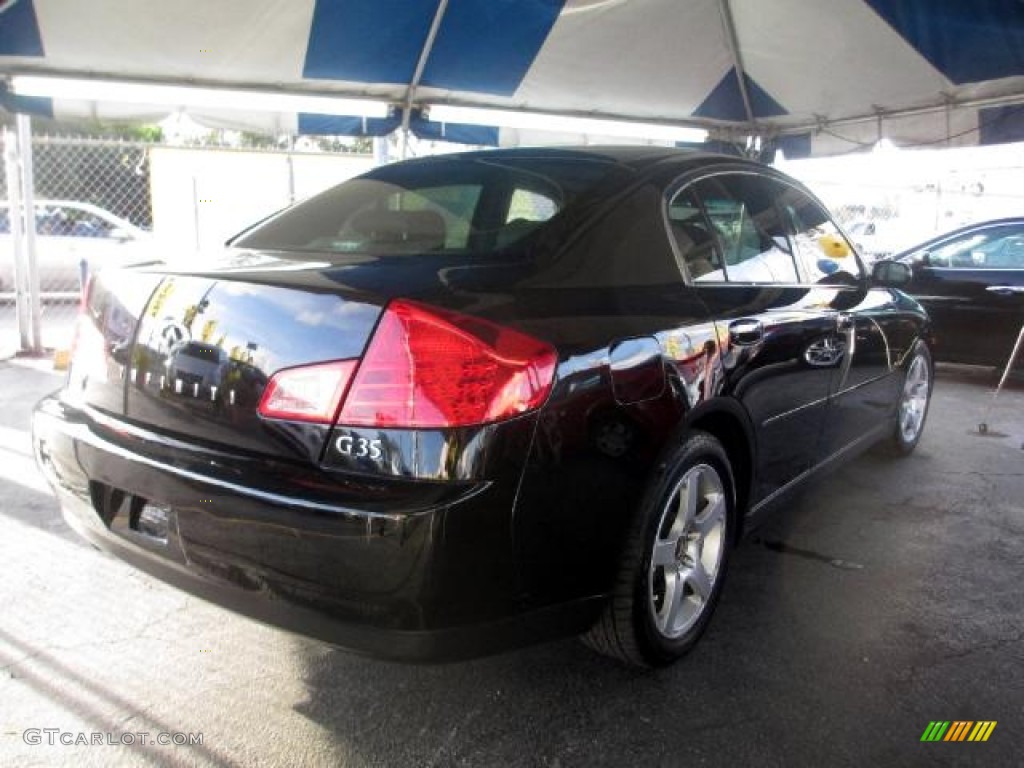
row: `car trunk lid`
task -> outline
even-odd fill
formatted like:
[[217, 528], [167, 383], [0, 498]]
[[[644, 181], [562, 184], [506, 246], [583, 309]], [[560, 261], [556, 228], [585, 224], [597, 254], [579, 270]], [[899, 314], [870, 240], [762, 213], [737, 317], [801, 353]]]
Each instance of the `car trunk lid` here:
[[359, 359], [371, 335], [385, 302], [335, 288], [332, 292], [312, 289], [304, 279], [245, 280], [125, 270], [105, 273], [95, 280], [79, 325], [68, 390], [70, 398], [167, 435], [209, 445], [316, 462], [332, 425], [263, 419], [257, 409], [269, 379], [276, 371], [328, 361]]

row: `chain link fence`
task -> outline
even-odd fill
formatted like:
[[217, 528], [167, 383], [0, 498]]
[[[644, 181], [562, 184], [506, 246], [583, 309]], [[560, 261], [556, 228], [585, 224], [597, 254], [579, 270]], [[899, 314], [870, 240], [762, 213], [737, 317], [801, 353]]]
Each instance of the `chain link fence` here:
[[[85, 273], [109, 264], [125, 263], [139, 256], [150, 236], [152, 217], [148, 155], [150, 145], [119, 140], [33, 136], [32, 142], [35, 249], [40, 295], [41, 345], [46, 348], [66, 348], [70, 342]], [[9, 352], [17, 334], [15, 271], [15, 248], [11, 231], [9, 176], [6, 166], [0, 174], [0, 317], [0, 333]]]
[[[102, 268], [170, 258], [216, 248], [237, 231], [295, 201], [371, 168], [374, 160], [369, 155], [220, 147], [187, 147], [113, 139], [32, 136], [32, 154], [36, 257], [41, 299], [41, 347], [58, 350], [69, 346], [85, 274]], [[15, 279], [15, 246], [11, 231], [7, 167], [0, 168], [0, 351], [8, 355], [19, 348]]]

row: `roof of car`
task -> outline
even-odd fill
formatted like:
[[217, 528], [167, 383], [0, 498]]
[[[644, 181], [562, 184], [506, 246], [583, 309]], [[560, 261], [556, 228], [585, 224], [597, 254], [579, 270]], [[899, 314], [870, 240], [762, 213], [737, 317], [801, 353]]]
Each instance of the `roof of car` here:
[[580, 147], [524, 147], [478, 150], [425, 157], [405, 162], [433, 162], [454, 159], [492, 159], [496, 157], [552, 159], [588, 158], [609, 160], [629, 166], [640, 167], [667, 160], [691, 161], [705, 159], [709, 160], [745, 162], [742, 158], [711, 153], [701, 149], [665, 146], [639, 145], [600, 145]]

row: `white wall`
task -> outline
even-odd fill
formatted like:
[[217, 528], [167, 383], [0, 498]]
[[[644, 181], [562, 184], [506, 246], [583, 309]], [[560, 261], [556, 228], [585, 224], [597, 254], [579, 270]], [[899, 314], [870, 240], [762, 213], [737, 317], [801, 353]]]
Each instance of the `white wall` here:
[[360, 155], [293, 153], [206, 148], [155, 147], [150, 150], [153, 233], [158, 240], [171, 248], [190, 252], [215, 248], [238, 231], [292, 202], [291, 195], [299, 200], [373, 168], [373, 157]]

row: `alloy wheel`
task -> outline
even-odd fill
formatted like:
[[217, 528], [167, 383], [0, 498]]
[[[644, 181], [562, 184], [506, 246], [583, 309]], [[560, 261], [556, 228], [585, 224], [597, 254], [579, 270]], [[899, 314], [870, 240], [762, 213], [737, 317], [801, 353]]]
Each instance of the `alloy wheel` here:
[[653, 546], [648, 583], [649, 587], [649, 607], [658, 633], [669, 639], [679, 638], [692, 628], [704, 613], [722, 572], [722, 562], [727, 542], [726, 530], [728, 514], [723, 482], [715, 468], [707, 464], [698, 464], [689, 469], [682, 477], [671, 494], [662, 512]]
[[928, 404], [930, 385], [930, 374], [926, 359], [921, 355], [917, 355], [910, 364], [904, 384], [902, 397], [900, 403], [898, 424], [902, 440], [906, 443], [913, 443], [917, 438], [923, 425]]

